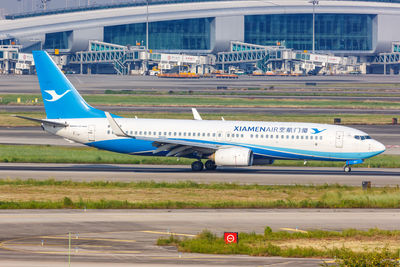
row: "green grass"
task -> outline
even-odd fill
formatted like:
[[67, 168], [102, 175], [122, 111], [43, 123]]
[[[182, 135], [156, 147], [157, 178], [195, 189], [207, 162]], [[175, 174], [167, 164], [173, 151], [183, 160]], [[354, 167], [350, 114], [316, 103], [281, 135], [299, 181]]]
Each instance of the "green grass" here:
[[[222, 97], [204, 97], [198, 96], [194, 97], [157, 95], [158, 96], [146, 95], [97, 95], [91, 94], [89, 95], [84, 95], [85, 100], [92, 105], [115, 105], [138, 106], [195, 106], [199, 107], [204, 106], [261, 107], [300, 107], [308, 108], [313, 107], [336, 108], [348, 108], [361, 109], [365, 108], [372, 109], [400, 109], [400, 102], [384, 101], [371, 101], [367, 100], [363, 101], [349, 100], [311, 100], [289, 99], [263, 99], [236, 98]], [[6, 95], [0, 95], [2, 104], [16, 104], [19, 96], [21, 99], [21, 104], [28, 105], [32, 105], [35, 98], [39, 98], [39, 104], [43, 104], [40, 95], [29, 95], [31, 94], [19, 95], [8, 94]]]
[[243, 208], [390, 208], [400, 208], [400, 187], [380, 187], [363, 190], [359, 187], [345, 186], [335, 184], [313, 185], [306, 186], [302, 185], [259, 185], [255, 184], [245, 185], [226, 183], [198, 183], [191, 181], [177, 182], [173, 183], [149, 181], [135, 182], [114, 182], [106, 181], [82, 182], [47, 180], [40, 180], [0, 179], [0, 209], [54, 209], [67, 208], [80, 209], [85, 207], [89, 209], [193, 209], [216, 208], [220, 209]]
[[[152, 164], [175, 165], [190, 165], [194, 159], [177, 158], [173, 157], [148, 157], [123, 154], [100, 150], [88, 147], [70, 147], [42, 145], [0, 145], [0, 162], [20, 162], [43, 163], [88, 163], [121, 164]], [[393, 168], [400, 168], [400, 155], [380, 155], [366, 160], [363, 164], [355, 165], [355, 167]], [[317, 161], [309, 161], [306, 166], [315, 167], [343, 167], [343, 162]], [[277, 160], [272, 166], [304, 166], [304, 162], [300, 160]]]
[[302, 246], [281, 246], [279, 242], [290, 240], [303, 240], [303, 242], [319, 240], [328, 242], [332, 239], [351, 240], [361, 240], [360, 245], [365, 240], [382, 240], [383, 244], [387, 239], [400, 237], [400, 231], [390, 231], [375, 229], [371, 229], [367, 231], [361, 231], [353, 229], [349, 229], [339, 232], [332, 232], [319, 230], [309, 231], [306, 233], [290, 233], [282, 231], [274, 232], [267, 226], [263, 235], [254, 233], [239, 233], [239, 244], [225, 244], [223, 238], [216, 235], [207, 230], [203, 231], [194, 238], [180, 238], [172, 235], [167, 238], [162, 238], [158, 239], [157, 244], [162, 246], [171, 245], [178, 247], [179, 251], [185, 252], [215, 254], [244, 254], [254, 256], [273, 256], [305, 258], [315, 257], [320, 258], [335, 258], [335, 266], [398, 266], [396, 260], [400, 251], [399, 249], [390, 249], [387, 247], [381, 248], [377, 246], [375, 249], [365, 249], [361, 252], [347, 247], [316, 247], [304, 245]]

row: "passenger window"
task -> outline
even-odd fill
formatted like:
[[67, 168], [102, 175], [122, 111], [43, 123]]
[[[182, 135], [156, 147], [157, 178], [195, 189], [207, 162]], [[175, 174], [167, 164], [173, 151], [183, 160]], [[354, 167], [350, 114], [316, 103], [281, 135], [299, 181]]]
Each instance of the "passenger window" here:
[[260, 138], [263, 138], [263, 135], [260, 135]]
[[241, 138], [245, 137], [243, 136], [245, 135], [241, 134]]
[[266, 134], [265, 137], [267, 140], [269, 136]]
[[324, 137], [320, 136], [320, 140], [324, 139], [322, 138]]
[[279, 139], [279, 135], [276, 135], [276, 139]]
[[218, 137], [221, 137], [221, 133], [220, 134], [219, 132]]
[[258, 134], [257, 135], [256, 133], [255, 138], [258, 138]]
[[109, 131], [108, 129], [107, 134], [110, 134], [110, 130]]
[[304, 138], [304, 136], [301, 136], [302, 141]]
[[202, 133], [202, 136], [205, 137], [205, 133]]
[[293, 136], [292, 134], [291, 139], [294, 139], [294, 135]]
[[289, 135], [288, 136], [287, 134], [286, 139], [289, 139]]
[[310, 136], [310, 139], [313, 140], [313, 136]]
[[155, 132], [153, 132], [153, 135], [157, 135], [157, 133]]
[[142, 131], [139, 131], [139, 135], [142, 135]]
[[270, 135], [270, 138], [273, 139], [273, 135]]
[[135, 131], [135, 135], [137, 135], [137, 133], [139, 132]]
[[207, 133], [207, 137], [211, 136], [210, 135], [210, 133]]
[[253, 134], [252, 135], [251, 133], [250, 138], [253, 138]]
[[284, 139], [284, 135], [281, 135], [281, 139]]
[[308, 140], [308, 136], [305, 136], [305, 139]]

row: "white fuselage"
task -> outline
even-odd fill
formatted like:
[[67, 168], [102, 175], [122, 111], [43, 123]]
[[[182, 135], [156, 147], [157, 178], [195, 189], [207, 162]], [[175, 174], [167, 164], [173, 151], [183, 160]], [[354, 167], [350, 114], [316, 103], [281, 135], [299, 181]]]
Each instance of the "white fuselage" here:
[[[253, 150], [256, 157], [278, 159], [311, 159], [341, 161], [368, 158], [383, 152], [385, 148], [382, 144], [372, 139], [365, 133], [356, 129], [335, 125], [308, 123], [273, 122], [228, 121], [202, 120], [139, 119], [117, 118], [116, 121], [124, 132], [132, 136], [142, 137], [167, 138], [173, 140], [188, 140], [203, 143], [210, 143], [229, 146], [245, 147]], [[68, 123], [68, 128], [44, 126], [46, 130], [52, 133], [74, 141], [80, 143], [99, 148], [123, 153], [148, 155], [157, 148], [152, 146], [152, 142], [134, 139], [129, 142], [127, 137], [119, 137], [114, 134], [106, 118], [94, 118], [90, 119], [75, 119], [53, 120]]]

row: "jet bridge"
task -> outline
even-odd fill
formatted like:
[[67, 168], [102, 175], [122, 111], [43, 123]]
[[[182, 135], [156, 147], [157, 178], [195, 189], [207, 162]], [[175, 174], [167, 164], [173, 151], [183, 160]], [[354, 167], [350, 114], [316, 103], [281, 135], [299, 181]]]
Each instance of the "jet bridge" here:
[[141, 46], [124, 46], [113, 44], [93, 40], [89, 42], [89, 51], [81, 51], [74, 54], [69, 57], [68, 64], [80, 64], [81, 72], [82, 73], [83, 65], [87, 66], [92, 64], [111, 63], [118, 74], [125, 75], [129, 73], [130, 67], [130, 63], [136, 61], [141, 61], [145, 52], [145, 47]]
[[281, 64], [275, 64], [276, 66], [281, 65], [281, 70], [290, 71], [293, 66], [297, 64], [302, 69], [315, 69], [316, 66], [320, 67], [329, 65], [346, 66], [357, 63], [355, 58], [338, 57], [326, 54], [313, 54], [306, 52], [301, 52], [286, 48], [285, 46], [267, 46], [257, 45], [235, 41], [231, 41], [230, 46], [230, 52], [221, 52], [217, 54], [216, 61], [215, 63], [221, 65], [223, 70], [226, 64], [227, 65], [243, 63], [256, 63], [257, 68], [264, 72], [271, 70], [274, 63], [278, 62]]

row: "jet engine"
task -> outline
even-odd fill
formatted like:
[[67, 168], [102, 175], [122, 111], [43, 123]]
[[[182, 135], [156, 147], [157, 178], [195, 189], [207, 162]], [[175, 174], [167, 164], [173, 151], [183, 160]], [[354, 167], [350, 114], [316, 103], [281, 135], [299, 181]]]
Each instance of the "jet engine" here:
[[221, 166], [251, 166], [253, 163], [253, 151], [247, 148], [237, 147], [230, 147], [228, 148], [223, 148], [219, 149], [213, 154], [209, 157], [210, 159], [214, 161], [216, 165]]

